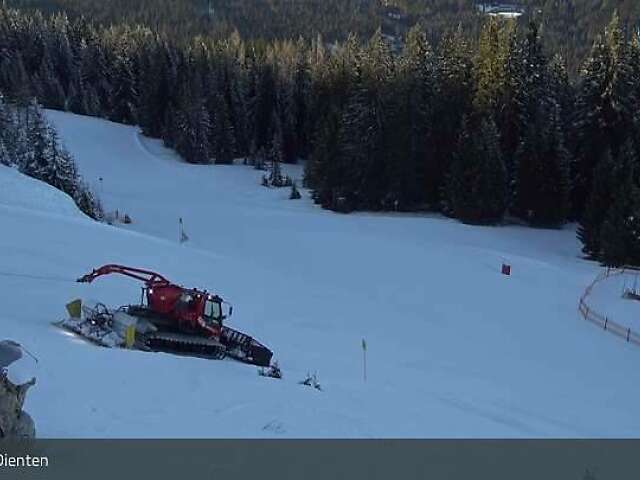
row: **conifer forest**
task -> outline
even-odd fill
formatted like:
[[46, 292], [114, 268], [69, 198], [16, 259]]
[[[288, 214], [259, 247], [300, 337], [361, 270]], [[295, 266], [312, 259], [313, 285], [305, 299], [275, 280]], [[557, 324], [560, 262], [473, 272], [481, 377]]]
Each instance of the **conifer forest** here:
[[58, 145], [56, 133], [43, 118], [40, 108], [62, 110], [139, 126], [145, 135], [160, 139], [190, 163], [230, 164], [239, 157], [251, 165], [305, 162], [305, 184], [317, 205], [339, 212], [364, 211], [438, 212], [466, 223], [489, 225], [519, 223], [538, 228], [556, 228], [575, 221], [585, 255], [609, 265], [640, 264], [640, 46], [638, 1], [519, 1], [527, 13], [513, 20], [480, 14], [474, 1], [374, 0], [179, 2], [162, 1], [24, 0], [7, 2], [0, 10], [0, 161], [68, 192], [87, 214], [100, 217], [100, 205], [74, 170], [73, 159]]

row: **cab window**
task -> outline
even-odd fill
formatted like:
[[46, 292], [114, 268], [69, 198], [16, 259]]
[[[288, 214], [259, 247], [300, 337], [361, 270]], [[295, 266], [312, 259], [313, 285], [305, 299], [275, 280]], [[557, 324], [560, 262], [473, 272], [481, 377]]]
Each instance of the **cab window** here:
[[211, 300], [207, 300], [205, 305], [205, 309], [204, 313], [207, 319], [212, 320], [219, 321], [221, 317], [221, 307], [220, 303]]

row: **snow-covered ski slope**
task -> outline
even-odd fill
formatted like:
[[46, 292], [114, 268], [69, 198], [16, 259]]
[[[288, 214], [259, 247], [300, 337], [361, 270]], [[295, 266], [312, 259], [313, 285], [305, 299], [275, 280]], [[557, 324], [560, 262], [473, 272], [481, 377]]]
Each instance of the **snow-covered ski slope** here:
[[[79, 214], [64, 195], [5, 168], [0, 168], [0, 290], [2, 294], [2, 337], [20, 341], [39, 357], [38, 380], [26, 404], [42, 437], [627, 437], [640, 435], [638, 364], [640, 349], [604, 333], [578, 316], [577, 303], [582, 291], [599, 271], [597, 266], [579, 258], [579, 245], [571, 228], [562, 231], [473, 227], [437, 217], [377, 214], [342, 215], [320, 210], [308, 198], [289, 202], [287, 189], [271, 190], [258, 186], [261, 173], [245, 166], [196, 166], [183, 163], [157, 141], [141, 137], [135, 128], [52, 111], [48, 114], [77, 160], [82, 174], [99, 192], [106, 209], [129, 213], [135, 223], [119, 227], [97, 224]], [[259, 377], [254, 367], [228, 361], [213, 361], [93, 347], [49, 325], [64, 315], [64, 304], [75, 297], [96, 298], [114, 306], [137, 301], [140, 284], [124, 277], [104, 277], [87, 286], [71, 280], [102, 264], [114, 262], [152, 269], [181, 284], [212, 289], [236, 305], [230, 324], [271, 346], [284, 372], [283, 381]], [[308, 372], [317, 373], [323, 392], [297, 384]], [[190, 242], [178, 244], [178, 219], [182, 217]], [[367, 383], [363, 379], [362, 338], [367, 342]], [[503, 259], [513, 265], [511, 278], [499, 274]]]

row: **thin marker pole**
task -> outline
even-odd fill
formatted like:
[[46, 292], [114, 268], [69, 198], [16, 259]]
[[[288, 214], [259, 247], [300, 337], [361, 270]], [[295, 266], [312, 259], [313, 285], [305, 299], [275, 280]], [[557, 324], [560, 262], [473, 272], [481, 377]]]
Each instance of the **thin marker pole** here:
[[364, 380], [366, 383], [367, 379], [367, 370], [366, 355], [367, 347], [365, 339], [363, 337], [362, 341], [363, 359], [363, 370]]

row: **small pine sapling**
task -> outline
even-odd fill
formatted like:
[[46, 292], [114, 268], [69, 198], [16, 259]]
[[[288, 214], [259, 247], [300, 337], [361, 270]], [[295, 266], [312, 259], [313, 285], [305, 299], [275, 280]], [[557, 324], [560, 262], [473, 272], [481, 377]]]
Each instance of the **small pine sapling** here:
[[291, 185], [291, 191], [289, 199], [293, 200], [300, 199], [301, 197], [301, 195], [297, 187], [296, 182], [293, 182]]
[[322, 391], [321, 385], [319, 383], [317, 379], [317, 375], [315, 373], [312, 375], [308, 373], [305, 379], [299, 382], [299, 384], [312, 387], [320, 391]]

